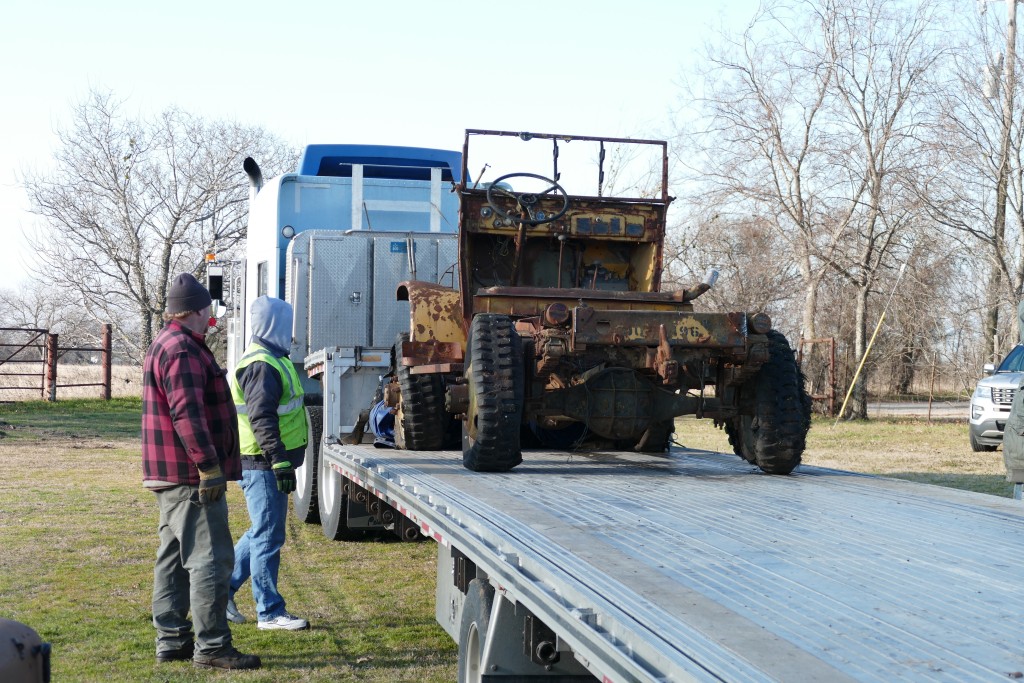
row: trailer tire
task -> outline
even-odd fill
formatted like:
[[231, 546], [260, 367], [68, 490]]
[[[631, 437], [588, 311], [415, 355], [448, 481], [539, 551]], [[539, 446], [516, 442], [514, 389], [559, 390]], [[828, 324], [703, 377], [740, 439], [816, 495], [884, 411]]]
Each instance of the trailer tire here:
[[463, 425], [463, 464], [468, 470], [485, 472], [502, 472], [510, 470], [522, 462], [520, 434], [524, 395], [524, 366], [521, 340], [509, 316], [493, 314], [479, 314], [472, 319], [466, 351], [465, 371], [469, 392], [469, 406]]
[[314, 524], [320, 521], [319, 507], [317, 491], [320, 445], [322, 440], [323, 410], [322, 406], [307, 406], [308, 432], [308, 440], [305, 451], [303, 465], [296, 469], [296, 487], [293, 497], [293, 510], [296, 517], [305, 523]]
[[401, 363], [400, 356], [401, 343], [409, 339], [409, 333], [401, 333], [398, 338], [394, 352], [394, 369], [401, 391], [401, 397], [395, 418], [395, 441], [398, 448], [410, 450], [439, 450], [443, 448], [447, 429], [451, 417], [445, 409], [445, 387], [442, 377], [437, 374], [412, 374], [412, 368]]
[[741, 405], [749, 398], [753, 408], [752, 414], [744, 414], [726, 423], [726, 431], [735, 452], [768, 474], [788, 474], [800, 464], [811, 422], [811, 400], [804, 387], [804, 379], [786, 337], [773, 329], [767, 333], [769, 344], [769, 358], [754, 377], [741, 388]]
[[364, 532], [351, 530], [347, 524], [348, 504], [347, 495], [344, 490], [344, 479], [340, 474], [330, 467], [325, 458], [321, 457], [318, 460], [318, 481], [319, 485], [318, 508], [321, 526], [325, 537], [334, 541], [356, 540], [364, 536]]
[[468, 587], [461, 614], [458, 659], [458, 683], [480, 683], [484, 673], [482, 669], [482, 657], [486, 647], [486, 639], [492, 610], [495, 591], [489, 582], [473, 578]]

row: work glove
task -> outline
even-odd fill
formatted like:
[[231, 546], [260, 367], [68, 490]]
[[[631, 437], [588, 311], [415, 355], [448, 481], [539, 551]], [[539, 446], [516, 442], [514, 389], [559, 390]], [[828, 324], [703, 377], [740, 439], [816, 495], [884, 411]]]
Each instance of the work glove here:
[[278, 490], [283, 493], [288, 494], [294, 491], [296, 487], [296, 479], [294, 469], [290, 461], [278, 461], [273, 464], [271, 468], [276, 480]]
[[227, 483], [219, 464], [205, 470], [199, 469], [200, 484], [199, 485], [199, 501], [201, 505], [217, 501], [225, 494]]

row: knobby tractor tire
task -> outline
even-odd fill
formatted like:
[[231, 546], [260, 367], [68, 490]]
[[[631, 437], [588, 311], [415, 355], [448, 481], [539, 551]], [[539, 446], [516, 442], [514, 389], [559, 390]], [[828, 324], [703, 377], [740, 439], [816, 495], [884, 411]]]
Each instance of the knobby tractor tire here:
[[465, 361], [465, 368], [470, 404], [463, 427], [463, 463], [468, 470], [487, 472], [501, 472], [510, 470], [522, 462], [520, 433], [524, 394], [524, 372], [522, 342], [510, 317], [494, 314], [479, 314], [473, 318], [470, 329]]
[[795, 360], [794, 353], [784, 335], [774, 330], [767, 334], [769, 342], [769, 358], [759, 371], [740, 391], [741, 406], [752, 406], [754, 414], [744, 414], [726, 423], [725, 428], [733, 451], [768, 474], [788, 474], [800, 464], [810, 426], [811, 400], [804, 387], [804, 378]]
[[489, 582], [474, 578], [468, 586], [461, 617], [458, 659], [458, 674], [457, 679], [459, 683], [478, 683], [486, 673], [483, 669], [482, 656], [486, 649], [486, 641], [495, 592]]
[[401, 398], [395, 418], [395, 441], [398, 448], [412, 450], [441, 450], [444, 445], [447, 426], [451, 418], [444, 408], [445, 387], [441, 376], [436, 374], [412, 374], [411, 368], [401, 363], [401, 343], [409, 338], [408, 333], [401, 333], [396, 343], [394, 368], [401, 391]]
[[306, 523], [313, 524], [320, 522], [318, 498], [318, 475], [320, 446], [322, 438], [323, 412], [322, 406], [307, 406], [306, 410], [309, 424], [308, 439], [302, 467], [296, 469], [296, 489], [293, 495], [293, 511], [297, 518]]

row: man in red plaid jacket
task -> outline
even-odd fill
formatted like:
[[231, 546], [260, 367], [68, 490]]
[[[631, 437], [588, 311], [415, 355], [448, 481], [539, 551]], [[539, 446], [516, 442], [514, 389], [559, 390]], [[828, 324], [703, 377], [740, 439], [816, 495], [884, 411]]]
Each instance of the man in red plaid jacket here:
[[[236, 413], [226, 377], [205, 342], [212, 302], [209, 292], [190, 274], [179, 275], [170, 287], [164, 319], [168, 322], [153, 341], [145, 357], [143, 384], [142, 446], [144, 485], [155, 493], [160, 511], [159, 532], [160, 542], [154, 573], [153, 622], [157, 632], [156, 661], [165, 662], [191, 659], [197, 667], [228, 669], [255, 669], [262, 665], [258, 656], [242, 654], [233, 647], [226, 612], [234, 556], [225, 495], [227, 481], [241, 479], [241, 467]], [[191, 609], [195, 635], [187, 615]]]

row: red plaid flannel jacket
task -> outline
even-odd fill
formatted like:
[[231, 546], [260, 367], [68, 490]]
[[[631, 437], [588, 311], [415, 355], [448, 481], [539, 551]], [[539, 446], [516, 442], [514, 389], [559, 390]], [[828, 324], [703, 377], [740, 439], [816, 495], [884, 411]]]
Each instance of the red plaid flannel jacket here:
[[218, 462], [227, 480], [241, 479], [241, 466], [236, 414], [225, 372], [218, 366], [202, 335], [195, 334], [175, 321], [170, 321], [159, 333], [148, 350], [144, 362], [142, 432], [143, 479], [193, 485], [199, 485], [198, 464], [204, 469]]

